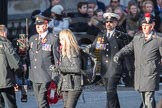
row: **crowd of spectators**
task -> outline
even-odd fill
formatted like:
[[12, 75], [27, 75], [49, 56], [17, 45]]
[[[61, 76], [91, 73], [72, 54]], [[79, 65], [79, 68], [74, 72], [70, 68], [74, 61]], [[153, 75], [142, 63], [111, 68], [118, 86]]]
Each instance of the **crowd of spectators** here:
[[[141, 29], [140, 24], [140, 20], [146, 12], [150, 12], [153, 17], [154, 17], [155, 21], [155, 30], [159, 32], [162, 32], [162, 23], [161, 25], [162, 17], [162, 1], [160, 0], [129, 0], [127, 4], [122, 5], [120, 1], [121, 0], [112, 0], [107, 4], [106, 4], [99, 0], [88, 0], [84, 2], [78, 2], [77, 7], [77, 12], [69, 13], [65, 13], [63, 5], [61, 8], [63, 9], [59, 9], [60, 4], [60, 0], [50, 0], [50, 7], [43, 12], [41, 13], [45, 16], [50, 17], [53, 19], [58, 19], [57, 16], [59, 15], [54, 15], [55, 12], [61, 15], [61, 18], [58, 18], [64, 22], [65, 22], [64, 26], [60, 27], [59, 25], [60, 29], [68, 28], [72, 30], [74, 32], [85, 32], [88, 34], [92, 35], [96, 35], [104, 29], [102, 25], [103, 21], [103, 15], [101, 14], [108, 12], [112, 12], [117, 14], [120, 16], [120, 20], [119, 20], [117, 29], [126, 33], [133, 37], [133, 36], [137, 31]], [[50, 23], [51, 26], [55, 23], [51, 24], [51, 22]], [[58, 5], [59, 5], [59, 6], [55, 6]], [[59, 27], [54, 27], [57, 28]]]

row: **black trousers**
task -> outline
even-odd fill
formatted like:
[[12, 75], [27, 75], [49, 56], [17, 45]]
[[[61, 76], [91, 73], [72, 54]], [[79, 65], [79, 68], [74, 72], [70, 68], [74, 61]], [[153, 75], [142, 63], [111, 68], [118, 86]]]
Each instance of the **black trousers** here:
[[49, 104], [47, 100], [47, 91], [49, 84], [50, 83], [33, 83], [34, 94], [35, 94], [38, 105], [38, 108], [50, 108]]
[[109, 78], [111, 79], [107, 78], [103, 78], [103, 79], [105, 86], [107, 94], [107, 97], [106, 108], [120, 108], [119, 98], [118, 97], [117, 90], [117, 86], [119, 82], [119, 79], [121, 78]]
[[6, 108], [4, 107], [13, 108], [17, 108], [16, 99], [15, 90], [14, 92], [14, 87], [8, 87], [10, 88], [6, 88], [0, 89], [0, 108]]
[[62, 94], [63, 94], [63, 98], [64, 108], [75, 108], [77, 104], [79, 98], [81, 94], [81, 91], [63, 91]]

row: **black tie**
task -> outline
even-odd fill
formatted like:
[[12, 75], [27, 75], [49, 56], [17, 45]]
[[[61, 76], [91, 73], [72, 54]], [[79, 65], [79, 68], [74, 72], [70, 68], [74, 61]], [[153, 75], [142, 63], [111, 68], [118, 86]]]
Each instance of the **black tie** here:
[[42, 40], [42, 38], [39, 38], [38, 40], [38, 44], [39, 46]]
[[41, 44], [41, 42], [42, 38], [38, 38], [37, 46], [37, 50]]

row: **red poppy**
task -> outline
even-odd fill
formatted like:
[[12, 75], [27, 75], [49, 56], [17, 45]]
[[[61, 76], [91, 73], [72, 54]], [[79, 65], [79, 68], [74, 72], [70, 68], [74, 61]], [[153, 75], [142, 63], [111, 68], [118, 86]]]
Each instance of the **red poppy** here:
[[47, 42], [47, 39], [45, 38], [43, 38], [42, 41], [43, 44]]

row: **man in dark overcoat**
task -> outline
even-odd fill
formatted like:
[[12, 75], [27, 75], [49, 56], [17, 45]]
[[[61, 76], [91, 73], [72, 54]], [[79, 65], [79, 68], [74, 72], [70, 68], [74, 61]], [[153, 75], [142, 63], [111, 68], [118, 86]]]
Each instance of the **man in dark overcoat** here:
[[114, 55], [121, 49], [124, 45], [123, 41], [127, 39], [129, 37], [125, 33], [118, 31], [115, 29], [117, 25], [119, 17], [117, 14], [113, 13], [104, 13], [104, 16], [103, 14], [105, 21], [104, 21], [106, 29], [106, 30], [101, 33], [99, 33], [95, 40], [92, 44], [90, 48], [90, 51], [94, 52], [92, 51], [98, 50], [100, 51], [101, 65], [101, 75], [104, 80], [105, 88], [106, 86], [107, 97], [107, 101], [106, 108], [120, 108], [120, 106], [117, 91], [117, 86], [121, 77], [122, 71], [120, 71], [121, 65], [117, 65], [113, 60]]
[[56, 64], [58, 60], [59, 56], [58, 47], [58, 37], [48, 31], [48, 22], [50, 19], [46, 17], [39, 15], [37, 17], [36, 15], [36, 20], [35, 25], [36, 23], [36, 29], [38, 33], [30, 38], [29, 41], [29, 56], [30, 60], [29, 73], [29, 77], [33, 84], [34, 93], [36, 97], [38, 103], [38, 107], [41, 108], [49, 108], [49, 104], [47, 100], [47, 90], [49, 86], [49, 83], [52, 79], [53, 75], [51, 69], [50, 71], [50, 66]]
[[135, 82], [134, 87], [135, 85], [135, 90], [139, 91], [139, 92], [141, 95], [143, 108], [154, 108], [156, 107], [156, 103], [154, 95], [156, 90], [159, 90], [159, 83], [160, 77], [159, 79], [161, 61], [162, 51], [162, 35], [156, 32], [155, 33], [154, 27], [155, 23], [150, 13], [146, 13], [145, 16], [141, 22], [142, 26], [142, 32], [137, 33], [132, 41], [118, 52], [114, 57], [114, 61], [116, 62], [120, 61], [119, 59], [129, 54], [130, 54], [134, 53], [135, 59], [135, 76], [134, 80]]

